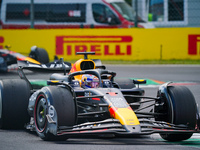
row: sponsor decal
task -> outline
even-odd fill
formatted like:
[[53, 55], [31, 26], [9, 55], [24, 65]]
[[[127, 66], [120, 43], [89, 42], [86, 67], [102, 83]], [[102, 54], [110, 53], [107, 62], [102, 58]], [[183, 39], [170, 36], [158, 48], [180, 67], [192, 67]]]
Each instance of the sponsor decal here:
[[81, 11], [79, 10], [71, 10], [69, 11], [68, 12], [68, 16], [73, 17], [81, 17]]
[[2, 45], [4, 42], [4, 37], [0, 36], [0, 49], [3, 49], [3, 45]]
[[119, 108], [124, 108], [128, 107], [128, 104], [127, 103], [123, 98], [119, 97], [112, 97], [111, 96], [110, 101], [114, 107]]
[[115, 107], [111, 107], [109, 110], [110, 114], [111, 117], [115, 118], [117, 116], [115, 114], [118, 108]]
[[200, 55], [200, 34], [198, 35], [188, 35], [188, 54], [191, 55]]
[[49, 108], [49, 114], [52, 119], [54, 116], [54, 107], [51, 105]]
[[110, 92], [106, 93], [109, 94], [111, 96], [117, 96], [117, 93], [115, 92]]
[[29, 16], [30, 14], [30, 13], [29, 9], [25, 9], [23, 12], [23, 13], [25, 16]]
[[123, 56], [131, 55], [132, 48], [131, 45], [133, 38], [130, 36], [56, 36], [56, 55], [69, 55], [67, 56], [75, 55], [77, 51], [78, 52], [82, 52], [86, 51], [91, 52], [95, 52], [96, 54], [97, 55], [106, 56], [110, 56], [114, 55], [119, 56], [125, 55]]

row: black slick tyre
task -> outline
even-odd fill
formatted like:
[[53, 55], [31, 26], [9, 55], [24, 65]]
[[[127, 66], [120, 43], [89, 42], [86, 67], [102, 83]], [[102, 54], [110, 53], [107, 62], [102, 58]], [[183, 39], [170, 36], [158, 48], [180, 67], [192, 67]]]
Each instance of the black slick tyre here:
[[49, 63], [49, 58], [48, 54], [46, 50], [42, 48], [36, 48], [35, 51], [31, 51], [29, 55], [29, 57], [30, 57], [38, 61], [42, 64], [46, 64]]
[[118, 83], [116, 84], [120, 87], [118, 88], [125, 89], [130, 89], [135, 87], [135, 83], [134, 85], [133, 80], [129, 79], [115, 79], [115, 83]]
[[38, 134], [41, 139], [48, 141], [61, 140], [65, 140], [68, 138], [64, 136], [58, 136], [49, 132], [50, 125], [47, 119], [46, 115], [50, 113], [49, 111], [51, 107], [55, 108], [56, 112], [56, 122], [57, 126], [56, 128], [59, 126], [73, 126], [76, 122], [77, 118], [76, 105], [75, 101], [74, 101], [72, 93], [67, 89], [63, 87], [53, 86], [47, 86], [49, 87], [44, 87], [38, 95], [36, 99], [34, 113], [34, 120], [37, 134]]
[[[190, 90], [186, 87], [182, 86], [169, 86], [168, 89], [168, 93], [172, 103], [167, 105], [171, 105], [171, 110], [169, 110], [167, 111], [168, 115], [165, 119], [167, 119], [163, 121], [167, 121], [170, 123], [172, 123], [178, 125], [187, 125], [189, 128], [194, 129], [195, 129], [196, 123], [196, 118], [197, 108], [195, 100], [193, 95]], [[166, 140], [171, 141], [180, 141], [188, 139], [192, 136], [192, 133], [185, 133], [175, 134], [169, 133], [171, 134], [160, 134], [161, 137]]]
[[24, 128], [25, 124], [28, 123], [30, 118], [27, 110], [28, 106], [29, 99], [30, 95], [30, 88], [26, 81], [21, 79], [10, 79], [8, 80], [1, 80], [0, 83], [0, 128], [5, 129], [20, 129]]

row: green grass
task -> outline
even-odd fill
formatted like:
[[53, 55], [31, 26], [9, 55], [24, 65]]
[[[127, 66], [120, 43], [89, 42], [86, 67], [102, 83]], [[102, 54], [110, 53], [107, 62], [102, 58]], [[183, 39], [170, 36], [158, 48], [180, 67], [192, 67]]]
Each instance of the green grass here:
[[102, 60], [102, 63], [105, 64], [193, 64], [198, 65], [200, 64], [200, 60], [136, 60], [132, 61], [116, 60]]

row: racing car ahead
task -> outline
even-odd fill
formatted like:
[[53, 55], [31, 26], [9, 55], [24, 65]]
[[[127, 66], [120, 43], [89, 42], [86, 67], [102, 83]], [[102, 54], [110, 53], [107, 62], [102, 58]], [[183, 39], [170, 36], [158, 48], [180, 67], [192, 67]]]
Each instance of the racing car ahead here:
[[29, 62], [35, 64], [45, 64], [49, 63], [49, 57], [47, 51], [45, 49], [37, 47], [38, 46], [33, 46], [32, 45], [31, 50], [29, 54], [29, 58], [28, 56], [25, 56], [19, 53], [17, 53], [8, 49], [11, 47], [7, 45], [5, 48], [6, 49], [0, 49], [0, 72], [6, 72], [10, 70], [16, 70], [14, 69], [18, 68], [17, 63], [17, 61], [24, 61]]
[[32, 69], [36, 70], [38, 67], [34, 68], [28, 67], [19, 67], [19, 75], [21, 79], [5, 80], [0, 80], [0, 127], [3, 129], [23, 128], [24, 126], [31, 131], [36, 131], [40, 138], [44, 140], [65, 140], [73, 136], [86, 135], [112, 134], [113, 135], [147, 135], [155, 133], [159, 133], [163, 139], [170, 141], [179, 141], [189, 139], [193, 133], [200, 133], [200, 119], [196, 103], [193, 95], [187, 87], [181, 86], [172, 86], [170, 82], [164, 84], [160, 86], [156, 97], [151, 97], [144, 96], [144, 90], [135, 85], [144, 84], [146, 80], [132, 80], [122, 81], [115, 79], [116, 73], [106, 69], [103, 65], [99, 65], [100, 60], [96, 61], [87, 58], [87, 54], [95, 54], [93, 53], [84, 52], [79, 54], [85, 54], [84, 59], [80, 59], [70, 67], [64, 69], [64, 74], [53, 73], [47, 82], [48, 86], [45, 86], [39, 89], [33, 89], [29, 81], [22, 70], [27, 69]]

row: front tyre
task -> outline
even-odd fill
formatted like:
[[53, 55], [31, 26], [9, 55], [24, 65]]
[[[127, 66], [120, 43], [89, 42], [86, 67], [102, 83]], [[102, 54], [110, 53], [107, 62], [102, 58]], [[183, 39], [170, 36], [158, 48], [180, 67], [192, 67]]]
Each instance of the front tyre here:
[[[36, 99], [34, 113], [34, 120], [37, 134], [44, 140], [50, 141], [55, 140], [64, 140], [68, 139], [64, 136], [57, 136], [57, 132], [52, 132], [53, 130], [57, 131], [57, 128], [61, 126], [73, 126], [76, 122], [77, 117], [76, 108], [76, 104], [73, 97], [72, 93], [67, 89], [63, 87], [54, 86], [50, 86], [48, 87], [44, 87], [38, 95]], [[53, 120], [56, 123], [52, 123], [48, 122], [47, 115], [51, 116]], [[52, 111], [55, 110], [55, 113]]]
[[[166, 121], [177, 125], [187, 125], [189, 128], [194, 129], [195, 129], [196, 124], [196, 120], [197, 108], [195, 100], [193, 95], [190, 90], [186, 87], [182, 86], [169, 86], [168, 88], [168, 92], [170, 99], [170, 101], [165, 101], [165, 104], [168, 106], [165, 106], [167, 114], [165, 117], [165, 119], [157, 117], [156, 120], [162, 121]], [[161, 137], [166, 140], [171, 141], [180, 141], [188, 139], [192, 136], [192, 133], [182, 133], [180, 134], [160, 134]], [[156, 108], [155, 107], [155, 112], [159, 112], [160, 111]]]

